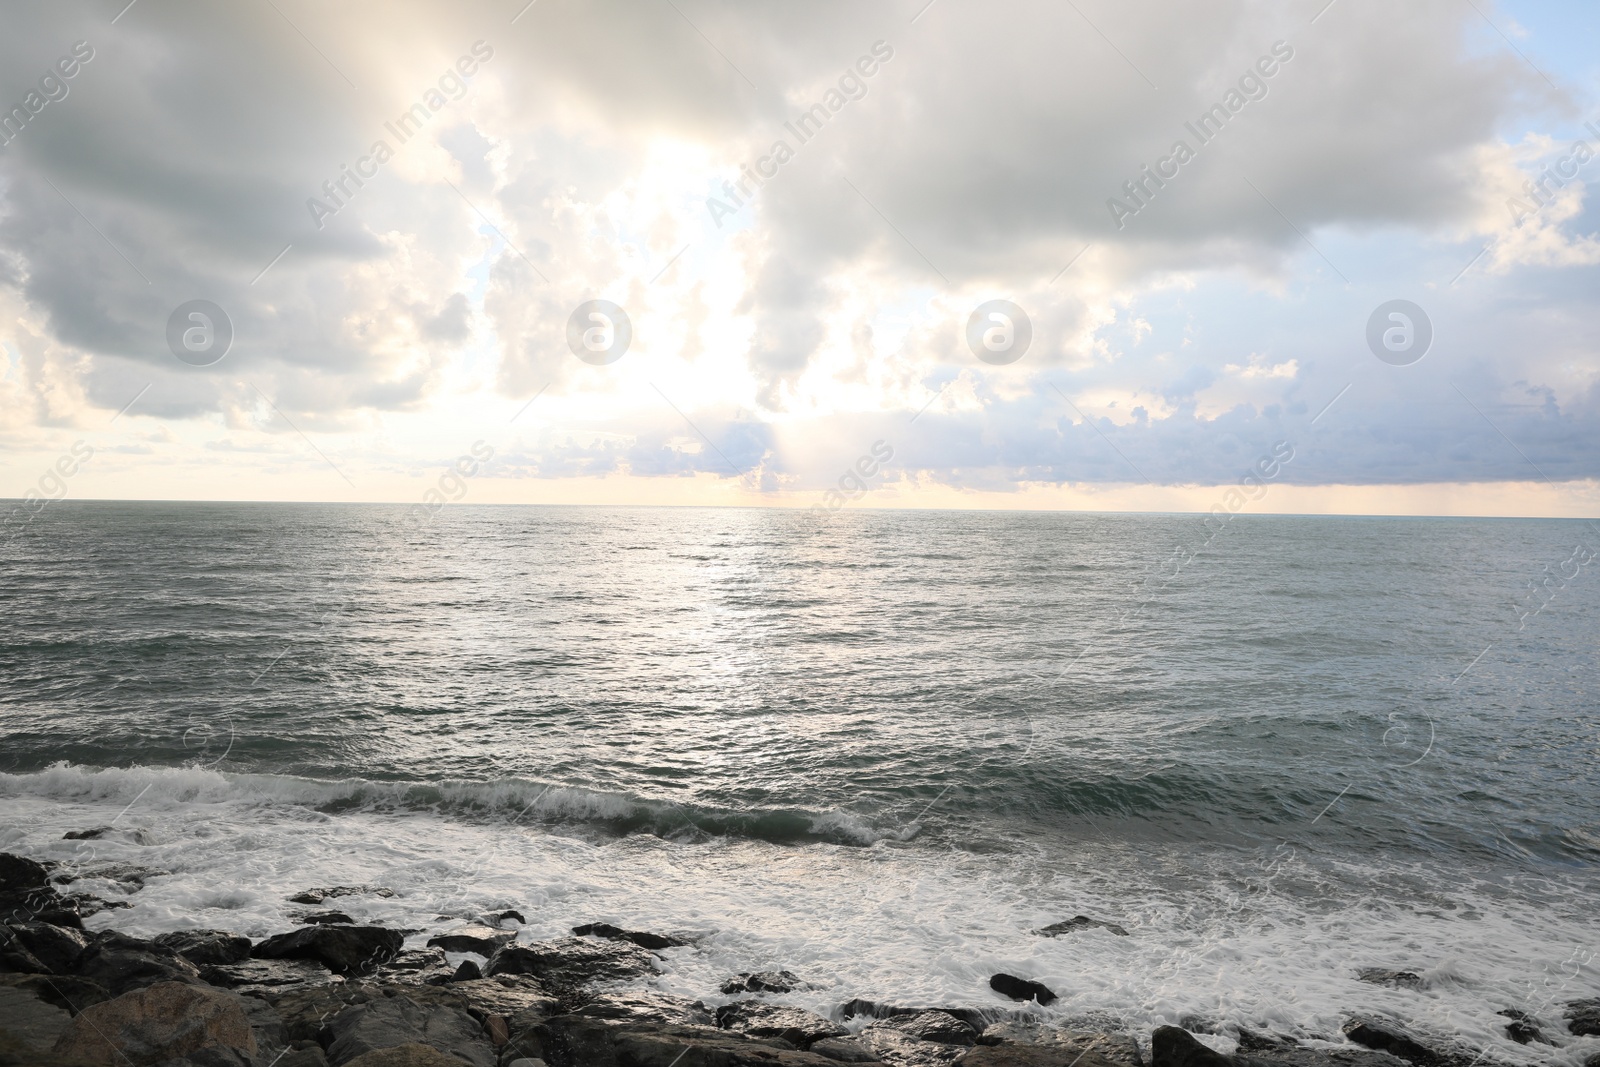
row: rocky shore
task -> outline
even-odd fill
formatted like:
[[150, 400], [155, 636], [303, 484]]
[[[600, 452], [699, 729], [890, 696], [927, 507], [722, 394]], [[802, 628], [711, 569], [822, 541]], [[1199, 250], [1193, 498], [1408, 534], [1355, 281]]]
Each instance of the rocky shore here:
[[[398, 930], [354, 923], [338, 908], [339, 898], [391, 894], [378, 885], [311, 888], [291, 899], [308, 907], [297, 927], [256, 942], [226, 931], [188, 930], [146, 940], [111, 931], [84, 932], [83, 918], [127, 904], [61, 890], [71, 877], [26, 858], [0, 853], [0, 1067], [146, 1067], [461, 1067], [836, 1067], [840, 1064], [879, 1064], [889, 1067], [1488, 1067], [1500, 1061], [1447, 1036], [1415, 1034], [1395, 1019], [1351, 1015], [1340, 1031], [1304, 1041], [1248, 1028], [1228, 1028], [1226, 1040], [1196, 1038], [1223, 1029], [1202, 1019], [1134, 1035], [1043, 1013], [1056, 994], [1030, 976], [997, 974], [962, 1005], [896, 1005], [857, 999], [840, 1002], [826, 1016], [785, 1004], [782, 996], [808, 988], [805, 977], [782, 970], [731, 975], [704, 995], [717, 1004], [646, 990], [618, 988], [656, 975], [668, 950], [694, 951], [691, 938], [593, 923], [555, 940], [525, 941], [519, 911], [472, 917], [440, 916], [434, 930]], [[1556, 1004], [1539, 1017], [1508, 1007], [1496, 1022], [1511, 1040], [1573, 1063], [1568, 1046], [1581, 1037], [1600, 1036], [1600, 998]], [[1077, 915], [1036, 933], [1062, 937], [1094, 928], [1128, 936], [1118, 925]], [[1409, 972], [1372, 970], [1359, 975], [1365, 981], [1404, 986], [1423, 981]], [[116, 877], [128, 887], [155, 873], [129, 868]], [[1580, 1062], [1600, 1067], [1600, 1053]]]

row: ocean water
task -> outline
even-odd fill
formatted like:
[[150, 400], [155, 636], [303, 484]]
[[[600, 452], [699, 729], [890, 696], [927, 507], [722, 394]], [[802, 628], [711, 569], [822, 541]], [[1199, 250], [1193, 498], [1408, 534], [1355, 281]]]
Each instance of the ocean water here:
[[[1062, 998], [1042, 1015], [1142, 1030], [1191, 1017], [1215, 1022], [1221, 1049], [1241, 1024], [1336, 1041], [1343, 1013], [1370, 1010], [1470, 1041], [1513, 1063], [1579, 1063], [1600, 1041], [1529, 1050], [1505, 1039], [1499, 1009], [1531, 1010], [1557, 1033], [1562, 1002], [1600, 993], [1595, 916], [1600, 855], [1600, 566], [1566, 562], [1600, 541], [1595, 525], [1565, 521], [1239, 517], [1209, 530], [1197, 516], [845, 511], [824, 522], [775, 510], [455, 507], [420, 525], [391, 506], [56, 502], [0, 550], [0, 848], [74, 865], [132, 862], [171, 871], [88, 923], [146, 934], [199, 925], [260, 937], [290, 926], [288, 895], [315, 885], [376, 883], [398, 895], [340, 899], [357, 918], [424, 929], [442, 915], [519, 907], [532, 940], [590, 921], [698, 935], [695, 946], [668, 951], [654, 987], [720, 1004], [719, 981], [739, 970], [789, 968], [815, 986], [782, 999], [823, 1012], [852, 997], [1007, 1008], [986, 982], [1000, 970], [1043, 981]], [[1081, 913], [1127, 927], [1047, 940], [1032, 930]], [[1398, 991], [1356, 981], [1365, 966], [1416, 970], [1428, 988]], [[99, 841], [62, 841], [64, 831], [113, 823], [119, 832]]]

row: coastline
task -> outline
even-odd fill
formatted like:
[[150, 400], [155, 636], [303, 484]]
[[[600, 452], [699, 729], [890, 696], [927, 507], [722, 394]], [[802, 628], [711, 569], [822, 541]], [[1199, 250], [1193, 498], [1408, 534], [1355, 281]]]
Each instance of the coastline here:
[[[4, 906], [0, 1064], [162, 1063], [232, 1067], [472, 1063], [492, 1067], [740, 1067], [747, 1064], [818, 1067], [844, 1062], [903, 1067], [1152, 1067], [1295, 1064], [1305, 1067], [1495, 1067], [1513, 1062], [1447, 1033], [1419, 1032], [1409, 1020], [1353, 1011], [1335, 1033], [1289, 1035], [1226, 1019], [1182, 1018], [1181, 1025], [1133, 1031], [1104, 1018], [1074, 1018], [1049, 1010], [1055, 993], [1031, 975], [994, 974], [960, 1003], [922, 1004], [837, 996], [824, 1013], [788, 1003], [822, 976], [786, 969], [734, 973], [690, 997], [646, 985], [699, 946], [696, 934], [632, 930], [604, 923], [583, 923], [561, 937], [532, 939], [522, 911], [441, 913], [425, 930], [359, 923], [343, 908], [396, 895], [379, 885], [318, 887], [290, 896], [297, 925], [257, 940], [218, 930], [177, 931], [145, 940], [114, 930], [127, 901], [72, 888], [77, 871], [0, 852], [0, 900]], [[1600, 1001], [1557, 990], [1539, 1012], [1505, 1008], [1496, 1024], [1545, 1064], [1600, 1064]], [[1038, 937], [1128, 937], [1117, 923], [1080, 914], [1034, 931]], [[1426, 979], [1411, 972], [1372, 968], [1360, 980], [1393, 987], [1420, 988]], [[117, 873], [133, 894], [151, 872], [125, 863]], [[107, 828], [73, 832], [74, 839], [93, 839]]]

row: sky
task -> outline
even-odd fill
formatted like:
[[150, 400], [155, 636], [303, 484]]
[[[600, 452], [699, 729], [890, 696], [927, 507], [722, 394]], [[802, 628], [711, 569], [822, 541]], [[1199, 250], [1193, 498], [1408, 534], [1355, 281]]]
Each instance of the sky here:
[[1587, 190], [1600, 172], [1600, 17], [1591, 3], [1483, 0], [1206, 0], [1178, 6], [1138, 0], [735, 3], [712, 0], [467, 0], [458, 3], [126, 0], [13, 1], [0, 57], [0, 496], [69, 498], [1001, 508], [1393, 514], [1590, 516], [1600, 509], [1600, 217]]

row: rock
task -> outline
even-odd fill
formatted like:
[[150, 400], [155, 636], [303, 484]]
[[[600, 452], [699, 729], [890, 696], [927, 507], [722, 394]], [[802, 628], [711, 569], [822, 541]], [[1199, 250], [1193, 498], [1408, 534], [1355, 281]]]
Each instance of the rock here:
[[518, 1035], [560, 1012], [559, 1002], [531, 977], [505, 975], [454, 983], [449, 987], [451, 992], [461, 997], [468, 1010], [487, 1024], [494, 1018], [504, 1019], [509, 1035]]
[[655, 956], [643, 948], [624, 942], [601, 943], [574, 937], [525, 945], [512, 943], [500, 947], [489, 959], [484, 969], [485, 975], [514, 974], [532, 975], [555, 987], [572, 987], [596, 981], [634, 978], [654, 972]]
[[[1040, 1045], [1013, 1044], [994, 1046], [977, 1046], [955, 1062], [962, 1067], [1076, 1067], [1125, 1067], [1127, 1060], [1109, 1055], [1110, 1044], [1104, 1051], [1092, 1041], [1082, 1048], [1063, 1043]], [[1112, 1035], [1099, 1035], [1109, 1039]]]
[[1511, 1040], [1524, 1045], [1535, 1043], [1550, 1045], [1555, 1044], [1544, 1036], [1534, 1017], [1517, 1009], [1507, 1009], [1497, 1012], [1499, 1016], [1512, 1020], [1505, 1027], [1505, 1032]]
[[745, 1000], [726, 1005], [717, 1009], [714, 1019], [718, 1028], [736, 1030], [756, 1037], [781, 1039], [800, 1048], [807, 1048], [816, 1040], [848, 1036], [845, 1029], [814, 1013], [797, 1008], [772, 1004], [754, 1000]]
[[0, 890], [0, 924], [38, 921], [82, 930], [82, 924], [77, 901], [63, 896], [53, 886], [36, 886], [38, 887]]
[[493, 918], [496, 924], [501, 924], [508, 919], [513, 919], [518, 923], [525, 926], [528, 922], [522, 913], [513, 909], [507, 909], [493, 916]]
[[875, 1054], [864, 1045], [851, 1038], [826, 1038], [814, 1042], [810, 1047], [809, 1051], [835, 1061], [849, 1063], [870, 1063], [879, 1062]]
[[102, 931], [94, 936], [89, 945], [76, 959], [73, 970], [80, 976], [95, 981], [117, 996], [154, 984], [171, 982], [193, 984], [202, 981], [195, 965], [168, 947], [111, 931]]
[[371, 1051], [347, 1062], [344, 1067], [460, 1067], [464, 1061], [422, 1044], [408, 1044]]
[[795, 975], [785, 970], [743, 973], [723, 982], [720, 988], [723, 994], [754, 993], [770, 992], [775, 993], [788, 993], [804, 987], [804, 983]]
[[395, 894], [393, 890], [383, 887], [361, 885], [359, 886], [338, 886], [326, 888], [314, 888], [288, 898], [289, 902], [313, 905], [319, 905], [328, 899], [356, 895], [368, 895], [391, 899]]
[[209, 984], [234, 990], [247, 995], [267, 991], [307, 985], [326, 985], [331, 977], [327, 969], [320, 961], [291, 959], [279, 960], [262, 960], [250, 959], [231, 964], [205, 966], [201, 970], [201, 979]]
[[1256, 1031], [1241, 1027], [1238, 1032], [1238, 1053], [1257, 1052], [1278, 1052], [1298, 1047], [1298, 1042], [1291, 1038], [1263, 1031]]
[[[715, 1026], [719, 1023], [705, 1004], [682, 997], [647, 990], [597, 996], [574, 1013], [587, 1017], [642, 1023], [668, 1023], [686, 1025]], [[742, 1031], [746, 1028], [731, 1027]]]
[[269, 1056], [264, 1058], [271, 1062], [271, 1067], [329, 1067], [328, 1062], [321, 1048], [313, 1043], [306, 1043], [305, 1047], [293, 1049], [279, 1054], [275, 1061]]
[[129, 901], [119, 900], [107, 900], [86, 892], [75, 892], [68, 894], [63, 894], [59, 897], [62, 908], [72, 911], [79, 918], [86, 918], [107, 910], [131, 909], [133, 905]]
[[462, 1008], [444, 1003], [419, 1003], [408, 995], [386, 989], [387, 995], [344, 1009], [327, 1023], [331, 1039], [325, 1046], [331, 1063], [342, 1064], [375, 1050], [413, 1044], [429, 1046], [478, 1067], [495, 1067], [498, 1059], [478, 1019]]
[[1364, 982], [1389, 986], [1395, 988], [1403, 988], [1420, 990], [1425, 987], [1425, 980], [1414, 972], [1376, 968], [1367, 968], [1358, 972], [1358, 979]]
[[963, 1047], [922, 1039], [893, 1026], [893, 1020], [885, 1020], [870, 1025], [857, 1034], [855, 1040], [882, 1062], [891, 1067], [944, 1067], [962, 1056], [967, 1050]]
[[863, 1016], [869, 1016], [884, 1021], [906, 1016], [914, 1016], [931, 1011], [938, 1011], [952, 1016], [966, 1023], [979, 1033], [992, 1024], [1007, 1019], [1031, 1018], [1019, 1012], [946, 1006], [928, 1007], [906, 1007], [889, 1005], [858, 998], [849, 1001], [840, 1006], [838, 1013], [840, 1017], [847, 1019]]
[[1128, 931], [1118, 924], [1097, 920], [1082, 915], [1078, 915], [1068, 920], [1055, 923], [1035, 931], [1036, 934], [1048, 937], [1056, 937], [1066, 934], [1092, 929], [1104, 929], [1117, 936], [1129, 936]]
[[430, 948], [419, 950], [405, 950], [380, 966], [377, 973], [380, 978], [406, 984], [418, 984], [443, 985], [451, 981], [455, 973], [440, 950]]
[[460, 982], [480, 979], [484, 976], [478, 964], [470, 960], [463, 960], [451, 977], [451, 982]]
[[1469, 1060], [1436, 1051], [1423, 1044], [1419, 1039], [1397, 1023], [1366, 1018], [1354, 1017], [1346, 1021], [1342, 1029], [1347, 1038], [1360, 1045], [1387, 1053], [1423, 1067], [1447, 1067], [1458, 1062], [1465, 1064]]
[[592, 936], [615, 941], [627, 941], [646, 949], [656, 950], [687, 945], [691, 943], [689, 939], [673, 936], [641, 931], [629, 931], [604, 923], [591, 923], [572, 928], [573, 934], [577, 936]]
[[205, 987], [172, 982], [162, 982], [89, 1007], [74, 1018], [53, 1047], [56, 1055], [119, 1067], [164, 1064], [197, 1053], [221, 1050], [251, 1056], [258, 1050], [245, 1005], [237, 995]]
[[1582, 1036], [1600, 1036], [1600, 997], [1567, 1002], [1565, 1016], [1571, 1034]]
[[15, 891], [47, 886], [49, 881], [49, 870], [42, 864], [33, 860], [7, 853], [0, 853], [0, 890]]
[[255, 946], [251, 954], [258, 959], [311, 959], [319, 961], [336, 973], [343, 975], [369, 973], [398, 954], [405, 938], [400, 932], [376, 926], [308, 926], [266, 939]]
[[50, 976], [42, 974], [0, 974], [0, 988], [16, 989], [72, 1014], [76, 1014], [85, 1007], [112, 999], [110, 992], [96, 982], [74, 976]]
[[7, 928], [20, 944], [52, 974], [69, 974], [75, 972], [74, 964], [89, 944], [88, 938], [76, 930], [39, 922], [25, 922], [12, 925]]
[[1055, 994], [1042, 984], [1002, 973], [991, 976], [989, 984], [992, 989], [1014, 1000], [1021, 1001], [1035, 1000], [1042, 1006], [1047, 1006], [1057, 999]]
[[474, 953], [487, 957], [501, 946], [515, 940], [516, 934], [510, 931], [503, 931], [485, 926], [467, 926], [436, 935], [427, 941], [428, 947], [437, 947], [449, 952]]
[[345, 913], [334, 911], [324, 911], [326, 912], [304, 913], [297, 917], [296, 921], [302, 925], [355, 925], [355, 921], [352, 917]]
[[156, 838], [147, 830], [140, 828], [121, 830], [109, 825], [81, 831], [69, 831], [63, 835], [63, 840], [96, 840], [108, 837], [115, 837], [144, 846], [150, 846], [157, 843]]
[[81, 870], [76, 874], [59, 880], [69, 883], [87, 879], [94, 879], [111, 881], [122, 891], [130, 894], [142, 890], [148, 880], [158, 877], [170, 876], [172, 872], [164, 869], [121, 863], [114, 863]]
[[49, 1052], [71, 1021], [70, 1011], [44, 1000], [33, 991], [21, 986], [3, 985], [0, 989], [0, 1036], [13, 1046], [18, 1046], [36, 1056]]
[[518, 1057], [541, 1058], [552, 1067], [684, 1067], [835, 1067], [837, 1062], [810, 1052], [788, 1048], [782, 1041], [759, 1039], [738, 1032], [695, 1026], [615, 1023], [573, 1015], [552, 1017], [529, 1034], [523, 1042], [513, 1041], [504, 1056], [513, 1063]]
[[1069, 1049], [1076, 1053], [1090, 1051], [1112, 1063], [1130, 1067], [1144, 1067], [1138, 1039], [1131, 1034], [1110, 1032], [1051, 1028], [1037, 1018], [1024, 1018], [991, 1024], [977, 1037], [977, 1044], [994, 1046], [1015, 1044], [1048, 1046]]
[[1185, 1029], [1173, 1026], [1163, 1026], [1156, 1029], [1152, 1034], [1151, 1067], [1232, 1067], [1232, 1061], [1227, 1057], [1201, 1044]]
[[965, 1046], [970, 1046], [975, 1043], [979, 1032], [966, 1022], [947, 1012], [932, 1009], [913, 1016], [900, 1016], [888, 1020], [885, 1025], [892, 1026], [914, 1037], [943, 1044]]
[[194, 929], [163, 934], [154, 938], [154, 943], [171, 949], [198, 966], [235, 963], [250, 958], [252, 945], [248, 938], [222, 931], [202, 929]]

